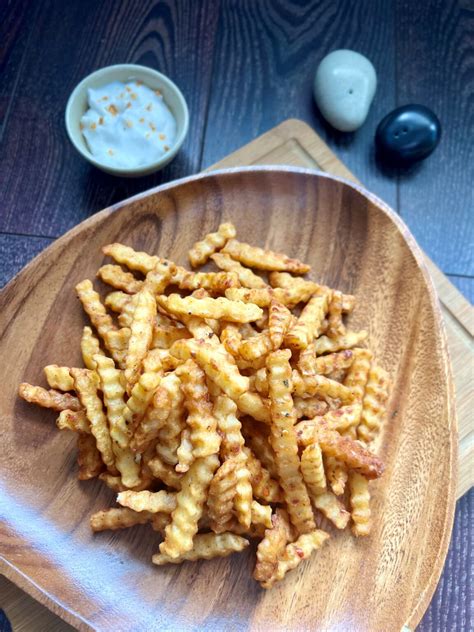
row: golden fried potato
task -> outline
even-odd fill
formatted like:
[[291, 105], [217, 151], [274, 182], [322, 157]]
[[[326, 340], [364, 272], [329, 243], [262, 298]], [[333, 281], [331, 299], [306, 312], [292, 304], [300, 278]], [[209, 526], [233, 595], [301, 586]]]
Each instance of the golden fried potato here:
[[283, 339], [286, 346], [292, 349], [299, 350], [305, 349], [313, 340], [319, 336], [321, 325], [326, 313], [328, 306], [328, 294], [324, 294], [320, 296], [313, 296], [302, 310], [301, 314], [296, 323], [288, 332]]
[[151, 513], [156, 513], [160, 512], [171, 513], [176, 507], [176, 494], [164, 491], [152, 492], [146, 490], [141, 492], [131, 491], [124, 491], [117, 494], [117, 502], [124, 507], [128, 507], [134, 511], [139, 512], [145, 511]]
[[279, 559], [276, 570], [267, 581], [261, 582], [261, 586], [267, 589], [272, 587], [274, 583], [283, 579], [287, 572], [297, 567], [303, 560], [308, 559], [315, 550], [319, 549], [329, 537], [329, 534], [321, 530], [314, 530], [314, 531], [300, 535], [296, 541], [287, 545], [285, 551]]
[[351, 508], [351, 515], [353, 523], [352, 528], [352, 533], [356, 536], [364, 536], [369, 535], [371, 527], [370, 495], [368, 487], [368, 482], [366, 478], [357, 472], [352, 472], [349, 476], [350, 502]]
[[334, 338], [330, 338], [326, 336], [320, 336], [315, 342], [315, 352], [318, 356], [327, 353], [331, 353], [355, 347], [365, 341], [368, 335], [367, 331], [364, 330], [359, 332], [348, 331], [343, 335]]
[[167, 312], [178, 315], [194, 315], [202, 318], [221, 319], [233, 322], [249, 322], [254, 321], [261, 317], [263, 312], [257, 305], [231, 300], [225, 297], [200, 299], [192, 296], [182, 297], [177, 294], [171, 294], [168, 296], [159, 296], [157, 299], [160, 305], [165, 308]]
[[132, 273], [124, 271], [119, 265], [107, 264], [98, 269], [97, 275], [103, 282], [119, 290], [121, 290], [129, 294], [134, 294], [140, 291], [143, 285], [143, 281], [138, 280]]
[[104, 246], [102, 249], [103, 254], [111, 257], [118, 263], [126, 266], [132, 270], [137, 270], [145, 274], [153, 270], [160, 258], [153, 256], [151, 256], [144, 252], [138, 252], [129, 247], [119, 243], [114, 243]]
[[102, 339], [108, 331], [116, 329], [111, 317], [107, 312], [104, 305], [102, 303], [99, 295], [93, 288], [92, 282], [89, 280], [84, 280], [76, 285], [76, 292], [82, 304], [85, 311], [88, 315], [93, 325]]
[[318, 443], [314, 442], [305, 448], [301, 456], [301, 471], [305, 482], [311, 495], [316, 496], [325, 491], [326, 487], [326, 479], [321, 449]]
[[268, 332], [273, 351], [274, 350], [278, 350], [281, 346], [285, 335], [290, 327], [292, 320], [292, 315], [288, 308], [278, 301], [276, 300], [272, 300], [269, 307], [268, 320]]
[[225, 461], [216, 471], [209, 487], [207, 502], [208, 515], [211, 521], [211, 528], [214, 533], [222, 533], [226, 531], [228, 523], [232, 520], [234, 499], [236, 492], [237, 479], [236, 475], [237, 461], [231, 458]]
[[278, 508], [272, 518], [272, 526], [266, 529], [264, 537], [257, 546], [257, 561], [253, 575], [254, 579], [260, 582], [269, 581], [274, 574], [277, 568], [279, 559], [285, 551], [286, 547], [292, 536], [292, 529], [287, 512], [283, 509]]
[[279, 476], [279, 482], [283, 489], [291, 521], [300, 534], [314, 530], [315, 526], [310, 500], [300, 470], [296, 433], [294, 427], [296, 416], [291, 394], [292, 387], [291, 380], [291, 367], [288, 361], [292, 353], [288, 350], [272, 352], [267, 358], [267, 367], [269, 387], [271, 418], [270, 435], [270, 442], [274, 451], [276, 466]]
[[165, 540], [160, 545], [160, 552], [175, 559], [189, 551], [193, 548], [193, 539], [198, 530], [198, 523], [202, 514], [209, 487], [215, 471], [219, 465], [218, 455], [212, 455], [195, 460], [188, 471], [183, 477], [180, 490], [176, 495], [176, 508], [172, 514], [172, 520], [165, 530]]
[[202, 265], [217, 251], [224, 247], [227, 241], [235, 237], [236, 233], [235, 227], [231, 222], [220, 224], [217, 232], [207, 234], [204, 239], [195, 243], [188, 253], [189, 260], [192, 266], [195, 267]]
[[152, 560], [153, 564], [162, 565], [168, 563], [180, 563], [184, 561], [195, 561], [201, 559], [211, 559], [217, 557], [225, 557], [235, 552], [239, 552], [245, 549], [249, 543], [246, 539], [232, 533], [225, 533], [219, 534], [210, 533], [196, 535], [193, 541], [192, 548], [186, 552], [182, 553], [177, 557], [174, 557], [161, 553], [153, 555]]
[[88, 434], [91, 434], [90, 424], [84, 409], [74, 411], [66, 409], [60, 412], [60, 414], [56, 421], [57, 427], [61, 430], [67, 429], [76, 432]]
[[86, 412], [91, 428], [91, 433], [95, 437], [98, 449], [106, 466], [111, 470], [115, 470], [115, 457], [113, 452], [112, 445], [107, 419], [103, 409], [102, 401], [98, 393], [100, 383], [98, 375], [94, 372], [87, 369], [79, 369], [73, 368], [69, 370], [74, 380], [75, 389]]
[[18, 391], [19, 396], [28, 402], [33, 403], [45, 408], [49, 408], [60, 412], [66, 410], [79, 411], [82, 407], [81, 403], [78, 398], [68, 393], [64, 393], [54, 390], [47, 390], [39, 386], [35, 386], [28, 383], [20, 383]]
[[314, 505], [325, 517], [333, 523], [335, 527], [342, 530], [347, 526], [350, 518], [350, 513], [345, 509], [343, 505], [332, 492], [326, 491], [311, 498], [314, 504]]
[[227, 272], [235, 273], [241, 286], [247, 288], [263, 288], [267, 285], [263, 279], [252, 271], [251, 269], [241, 265], [240, 262], [234, 260], [227, 254], [221, 252], [211, 255], [211, 258], [219, 268]]
[[156, 314], [156, 302], [152, 293], [145, 288], [138, 293], [132, 322], [130, 328], [131, 332], [125, 364], [125, 377], [127, 381], [127, 392], [130, 394], [133, 387], [137, 382], [139, 378], [142, 363], [151, 345], [153, 334], [154, 321]]
[[188, 360], [185, 364], [181, 365], [176, 371], [182, 383], [182, 389], [185, 398], [184, 403], [188, 412], [187, 425], [190, 430], [190, 438], [193, 446], [192, 451], [194, 458], [206, 457], [218, 453], [221, 439], [217, 431], [217, 420], [213, 414], [212, 407], [204, 373], [200, 367], [192, 360]]
[[310, 271], [310, 266], [301, 262], [296, 259], [290, 259], [287, 255], [251, 246], [248, 244], [240, 242], [234, 239], [230, 239], [221, 252], [229, 254], [234, 259], [250, 267], [265, 270], [287, 271], [297, 274], [304, 274]]
[[370, 370], [364, 396], [360, 423], [357, 429], [357, 437], [367, 445], [376, 437], [380, 430], [386, 411], [386, 403], [388, 399], [390, 380], [387, 372], [380, 367], [374, 366]]
[[49, 365], [44, 367], [46, 379], [50, 388], [62, 391], [70, 391], [74, 389], [74, 382], [69, 372], [69, 367], [60, 367], [57, 365]]
[[99, 511], [93, 514], [90, 519], [90, 524], [92, 531], [97, 532], [105, 530], [114, 530], [126, 528], [139, 524], [144, 524], [151, 521], [152, 517], [151, 513], [144, 511], [137, 512], [127, 508], [121, 507]]
[[90, 434], [79, 433], [77, 439], [77, 445], [78, 449], [77, 462], [79, 467], [78, 480], [88, 480], [97, 477], [104, 467], [100, 452], [97, 448], [95, 438]]

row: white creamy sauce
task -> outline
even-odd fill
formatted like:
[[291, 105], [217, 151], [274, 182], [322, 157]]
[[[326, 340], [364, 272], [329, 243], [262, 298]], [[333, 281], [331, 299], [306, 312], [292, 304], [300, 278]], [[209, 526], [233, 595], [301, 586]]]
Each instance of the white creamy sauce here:
[[150, 164], [164, 156], [173, 145], [176, 137], [176, 122], [159, 91], [151, 89], [139, 81], [131, 81], [126, 84], [117, 81], [96, 89], [88, 89], [88, 110], [81, 119], [81, 129], [92, 155], [102, 162], [115, 167], [133, 168]]

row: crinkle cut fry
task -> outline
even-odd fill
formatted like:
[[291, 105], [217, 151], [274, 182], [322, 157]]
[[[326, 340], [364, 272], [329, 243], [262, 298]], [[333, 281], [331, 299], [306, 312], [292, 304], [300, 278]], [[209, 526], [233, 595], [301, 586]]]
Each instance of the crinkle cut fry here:
[[70, 410], [77, 411], [81, 410], [82, 406], [78, 398], [68, 393], [64, 393], [54, 390], [47, 390], [39, 386], [35, 386], [28, 383], [20, 383], [18, 391], [19, 396], [30, 403], [34, 403], [42, 407], [52, 409], [58, 411]]
[[245, 443], [241, 430], [241, 423], [236, 415], [237, 411], [237, 406], [230, 398], [224, 395], [219, 395], [215, 398], [213, 411], [217, 421], [218, 429], [222, 437], [221, 448], [221, 456], [225, 459], [233, 459], [237, 462], [236, 473], [237, 480], [234, 501], [235, 510], [239, 523], [244, 527], [249, 528], [251, 523], [251, 505], [253, 493], [250, 478], [250, 472], [247, 466], [247, 456], [243, 450]]
[[79, 433], [77, 439], [77, 449], [78, 447], [77, 462], [79, 467], [78, 480], [88, 480], [97, 477], [100, 473], [104, 466], [101, 455], [96, 446], [96, 439], [90, 434]]
[[264, 538], [258, 543], [256, 556], [257, 560], [253, 576], [255, 580], [261, 582], [270, 580], [276, 570], [279, 558], [284, 552], [287, 544], [290, 540], [292, 536], [292, 530], [287, 512], [284, 509], [278, 508], [272, 518], [272, 527], [265, 530]]
[[352, 533], [356, 536], [365, 536], [369, 535], [371, 528], [370, 491], [369, 493], [368, 480], [363, 476], [356, 472], [350, 472], [349, 477], [350, 500], [351, 510], [351, 515], [353, 523], [352, 528]]
[[[146, 449], [159, 435], [161, 429], [165, 426], [172, 411], [175, 413], [179, 409], [183, 399], [180, 390], [180, 380], [176, 374], [173, 372], [163, 376], [154, 394], [150, 404], [136, 429], [134, 434], [130, 442], [132, 449], [137, 452], [143, 453]], [[177, 436], [181, 431], [181, 422], [176, 433]]]
[[315, 344], [313, 341], [307, 348], [301, 351], [297, 365], [302, 376], [310, 376], [316, 374], [327, 376], [335, 371], [348, 369], [353, 364], [353, 351], [348, 349], [343, 351], [317, 357], [315, 353]]
[[296, 259], [292, 259], [284, 254], [256, 247], [231, 239], [227, 243], [222, 252], [229, 254], [234, 259], [239, 261], [247, 266], [263, 270], [271, 270], [292, 272], [296, 274], [304, 274], [310, 271], [310, 266]]
[[292, 386], [291, 381], [291, 367], [288, 361], [292, 353], [288, 350], [281, 350], [271, 353], [267, 358], [267, 367], [269, 384], [270, 404], [272, 422], [271, 424], [270, 441], [275, 453], [276, 468], [279, 474], [280, 483], [283, 489], [291, 521], [300, 534], [314, 530], [315, 525], [309, 496], [300, 471], [296, 433], [294, 427], [296, 420], [296, 414], [291, 395]]
[[161, 512], [170, 513], [176, 508], [176, 494], [164, 491], [152, 492], [146, 490], [142, 491], [128, 491], [120, 492], [117, 496], [117, 502], [123, 506], [138, 512], [145, 511], [151, 513], [157, 513]]
[[387, 372], [383, 369], [373, 365], [370, 370], [364, 396], [360, 423], [357, 429], [357, 435], [365, 444], [369, 444], [376, 437], [380, 430], [386, 411], [386, 403], [388, 399], [389, 389], [389, 377]]
[[230, 272], [187, 272], [182, 275], [179, 284], [179, 288], [186, 290], [194, 290], [205, 289], [214, 294], [223, 294], [228, 288], [235, 287], [240, 287], [240, 283], [237, 274]]
[[237, 481], [236, 473], [237, 461], [234, 459], [227, 459], [216, 471], [210, 484], [207, 501], [208, 515], [211, 521], [211, 528], [216, 533], [221, 533], [227, 531], [227, 524], [232, 520], [234, 499], [235, 497]]
[[240, 284], [244, 287], [249, 288], [263, 288], [267, 286], [264, 280], [259, 276], [254, 273], [251, 269], [241, 265], [240, 262], [233, 260], [228, 254], [222, 253], [218, 253], [211, 255], [211, 258], [220, 269], [228, 272], [232, 272], [236, 274]]
[[159, 304], [168, 312], [172, 314], [189, 316], [194, 315], [202, 318], [219, 319], [223, 319], [232, 322], [239, 322], [243, 323], [257, 320], [261, 317], [263, 313], [261, 308], [254, 304], [231, 300], [224, 297], [212, 298], [208, 297], [204, 298], [198, 298], [191, 296], [182, 297], [177, 294], [171, 294], [167, 296], [160, 295], [157, 299]]
[[44, 371], [46, 379], [50, 388], [66, 392], [74, 390], [74, 382], [69, 372], [69, 367], [61, 367], [57, 365], [49, 365], [44, 367]]
[[381, 460], [374, 454], [365, 448], [359, 443], [348, 437], [343, 437], [336, 431], [329, 429], [326, 422], [320, 418], [315, 418], [319, 421], [315, 427], [317, 438], [320, 444], [324, 454], [335, 457], [340, 461], [346, 464], [348, 468], [360, 473], [369, 479], [379, 478], [383, 473], [384, 466]]
[[107, 419], [104, 413], [102, 402], [98, 394], [99, 382], [99, 377], [96, 373], [87, 369], [79, 369], [73, 368], [69, 370], [74, 380], [75, 389], [84, 408], [90, 423], [92, 435], [96, 438], [97, 447], [101, 454], [105, 464], [111, 471], [116, 472], [115, 467], [115, 457], [113, 452], [112, 445]]
[[[299, 277], [295, 277], [288, 273], [284, 272], [271, 272], [269, 275], [269, 280], [272, 287], [288, 289], [294, 288], [307, 297], [300, 299], [305, 302], [314, 294], [321, 294], [325, 292], [331, 292], [331, 288], [327, 286], [318, 284]], [[352, 295], [342, 294], [342, 311], [345, 313], [351, 312], [355, 305], [355, 297]]]
[[184, 403], [188, 412], [187, 425], [190, 430], [190, 436], [193, 447], [193, 454], [195, 458], [209, 456], [218, 452], [221, 440], [217, 430], [217, 421], [213, 412], [204, 372], [193, 360], [189, 360], [176, 369], [176, 373], [180, 378], [185, 399]]
[[132, 322], [130, 327], [131, 331], [127, 354], [125, 362], [125, 377], [127, 381], [127, 391], [129, 395], [133, 387], [137, 382], [140, 374], [141, 365], [151, 345], [153, 334], [154, 321], [156, 314], [156, 302], [152, 293], [145, 288], [138, 293]]
[[327, 337], [333, 338], [344, 334], [346, 330], [342, 320], [343, 304], [343, 297], [342, 292], [334, 289], [328, 308], [328, 325], [326, 333]]
[[160, 545], [160, 552], [173, 558], [177, 558], [184, 553], [191, 550], [193, 546], [193, 539], [198, 530], [198, 522], [201, 517], [209, 486], [215, 471], [219, 465], [218, 455], [212, 455], [207, 457], [196, 459], [191, 466], [187, 473], [183, 476], [181, 488], [176, 497], [177, 508], [172, 512], [172, 522], [165, 528], [165, 540]]
[[107, 264], [99, 268], [96, 276], [102, 280], [105, 283], [119, 290], [132, 294], [139, 292], [143, 285], [143, 281], [138, 280], [132, 273], [124, 271], [119, 265]]
[[80, 433], [91, 434], [90, 425], [84, 409], [77, 411], [67, 410], [60, 411], [60, 413], [56, 421], [56, 424], [59, 430], [69, 430]]
[[218, 228], [217, 232], [209, 233], [205, 236], [203, 240], [197, 241], [189, 251], [188, 256], [192, 267], [196, 267], [203, 264], [217, 251], [224, 247], [227, 241], [235, 237], [236, 233], [235, 227], [232, 223], [228, 222], [226, 223], [222, 223]]
[[301, 350], [306, 348], [313, 340], [319, 336], [322, 322], [323, 322], [328, 306], [329, 294], [324, 294], [320, 296], [317, 295], [313, 296], [303, 309], [296, 323], [288, 332], [284, 338], [284, 344], [292, 349]]
[[105, 530], [114, 530], [126, 528], [139, 524], [144, 524], [151, 521], [153, 515], [148, 512], [137, 512], [127, 508], [121, 507], [119, 508], [113, 508], [96, 512], [90, 518], [90, 524], [92, 531], [97, 532]]
[[287, 332], [290, 326], [292, 319], [292, 315], [288, 308], [277, 300], [272, 300], [269, 307], [268, 322], [268, 331], [273, 350], [276, 350], [280, 348], [283, 342], [284, 336]]
[[104, 246], [102, 249], [103, 254], [111, 257], [118, 263], [126, 266], [132, 270], [137, 270], [145, 274], [151, 271], [155, 267], [159, 260], [157, 256], [152, 256], [144, 252], [136, 251], [132, 248], [119, 243], [114, 243]]
[[76, 292], [81, 302], [93, 325], [102, 339], [104, 339], [104, 336], [108, 331], [116, 329], [111, 317], [107, 312], [104, 305], [102, 303], [99, 295], [94, 289], [91, 280], [84, 280], [76, 285]]
[[180, 444], [176, 452], [178, 462], [175, 469], [177, 473], [184, 473], [188, 471], [191, 464], [196, 458], [193, 453], [193, 444], [191, 440], [191, 430], [186, 426], [181, 433], [180, 440]]
[[248, 546], [249, 542], [245, 538], [229, 532], [229, 533], [216, 534], [212, 533], [195, 535], [191, 549], [177, 557], [172, 557], [163, 553], [153, 555], [152, 560], [153, 564], [162, 565], [168, 563], [172, 563], [176, 564], [185, 561], [195, 561], [201, 559], [211, 559], [217, 557], [225, 557], [235, 552], [239, 552]]
[[294, 393], [301, 397], [313, 396], [317, 395], [324, 398], [340, 399], [343, 404], [351, 403], [354, 399], [354, 395], [352, 391], [345, 386], [338, 382], [317, 374], [309, 375], [302, 375], [297, 371], [293, 369], [292, 376]]
[[322, 355], [325, 353], [331, 353], [352, 348], [359, 345], [364, 341], [365, 341], [368, 335], [367, 331], [363, 330], [359, 332], [348, 331], [343, 335], [334, 338], [330, 338], [327, 336], [320, 336], [315, 342], [315, 350], [317, 356]]
[[150, 371], [142, 374], [137, 382], [133, 387], [129, 398], [126, 403], [124, 410], [124, 418], [125, 426], [124, 431], [127, 436], [131, 437], [139, 426], [153, 397], [155, 392], [159, 385], [161, 380], [161, 372]]
[[115, 457], [115, 464], [121, 475], [122, 483], [130, 489], [140, 484], [140, 467], [128, 445], [128, 436], [125, 431], [125, 420], [124, 416], [125, 404], [124, 398], [125, 389], [122, 383], [122, 372], [116, 369], [113, 360], [97, 354], [94, 358], [99, 376], [108, 418], [112, 447]]
[[268, 471], [263, 466], [259, 460], [248, 447], [244, 447], [243, 450], [247, 457], [247, 464], [250, 474], [250, 480], [253, 490], [254, 496], [268, 503], [282, 502], [282, 491], [280, 486], [276, 480], [272, 479]]
[[171, 350], [172, 355], [182, 360], [187, 360], [191, 358], [201, 367], [209, 378], [227, 395], [237, 402], [240, 396], [248, 391], [249, 385], [249, 378], [241, 375], [238, 369], [234, 359], [225, 349], [223, 345], [219, 343], [218, 339], [201, 340], [191, 339], [177, 341], [173, 346]]
[[[174, 371], [173, 373], [166, 375], [161, 384], [166, 388], [169, 400], [169, 412], [166, 418], [166, 422], [158, 431], [158, 442], [156, 446], [156, 451], [158, 455], [166, 464], [174, 466], [178, 463], [178, 457], [177, 453], [180, 443], [181, 433], [185, 426], [184, 411], [184, 396], [181, 387], [181, 381]], [[158, 390], [154, 402], [158, 406], [157, 398], [160, 396]]]
[[338, 499], [331, 491], [326, 490], [316, 496], [312, 496], [312, 500], [315, 507], [329, 520], [333, 523], [335, 527], [342, 530], [347, 526], [350, 518], [350, 513], [345, 509], [343, 504]]
[[267, 589], [272, 587], [274, 583], [283, 579], [287, 572], [297, 567], [302, 560], [308, 559], [313, 552], [321, 547], [329, 537], [329, 534], [321, 530], [314, 530], [314, 531], [300, 535], [296, 541], [287, 545], [285, 551], [278, 561], [276, 570], [269, 580], [261, 583], [262, 587]]
[[318, 443], [314, 441], [314, 443], [306, 447], [302, 453], [301, 460], [301, 471], [305, 482], [311, 495], [316, 496], [326, 490], [326, 479], [321, 449]]

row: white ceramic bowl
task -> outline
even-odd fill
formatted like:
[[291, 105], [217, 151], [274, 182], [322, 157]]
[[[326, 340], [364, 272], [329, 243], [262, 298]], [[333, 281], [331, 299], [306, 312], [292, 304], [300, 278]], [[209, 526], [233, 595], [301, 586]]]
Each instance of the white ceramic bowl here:
[[[126, 177], [134, 177], [143, 176], [158, 171], [168, 164], [176, 155], [183, 143], [189, 128], [189, 116], [187, 104], [179, 88], [167, 77], [154, 69], [140, 65], [128, 64], [120, 64], [102, 68], [87, 76], [79, 83], [70, 96], [66, 108], [65, 117], [66, 129], [70, 140], [81, 156], [100, 169], [114, 175]], [[160, 90], [176, 121], [177, 127], [177, 133], [175, 142], [168, 152], [159, 160], [134, 168], [113, 167], [102, 162], [91, 154], [80, 128], [80, 119], [88, 108], [87, 97], [87, 88], [97, 88], [113, 81], [126, 82], [133, 79], [140, 80], [150, 88]]]

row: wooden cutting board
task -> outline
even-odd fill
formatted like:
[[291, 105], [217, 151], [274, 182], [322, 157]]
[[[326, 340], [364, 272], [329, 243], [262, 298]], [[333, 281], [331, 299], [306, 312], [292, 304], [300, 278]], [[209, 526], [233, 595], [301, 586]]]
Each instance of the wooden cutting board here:
[[[474, 328], [474, 309], [433, 263], [427, 257], [427, 263], [438, 291], [447, 331], [456, 385], [460, 446], [460, 458], [458, 498], [474, 484], [474, 473], [471, 465], [474, 449], [474, 421], [471, 414], [474, 403], [473, 391], [470, 382], [474, 352], [473, 336]], [[354, 176], [310, 127], [301, 121], [289, 119], [208, 169], [257, 164], [286, 164], [322, 170], [358, 182]], [[74, 629], [3, 577], [0, 577], [0, 592], [2, 599], [0, 605], [9, 617], [15, 632], [32, 632], [40, 629], [63, 632]]]
[[[426, 255], [426, 263], [437, 290], [445, 322], [456, 390], [456, 402], [459, 431], [459, 466], [458, 499], [474, 485], [474, 413], [474, 391], [473, 380], [474, 354], [474, 308], [430, 259]], [[354, 175], [336, 156], [316, 133], [304, 121], [289, 119], [212, 166], [207, 170], [245, 165], [282, 164], [317, 169], [360, 183]]]

